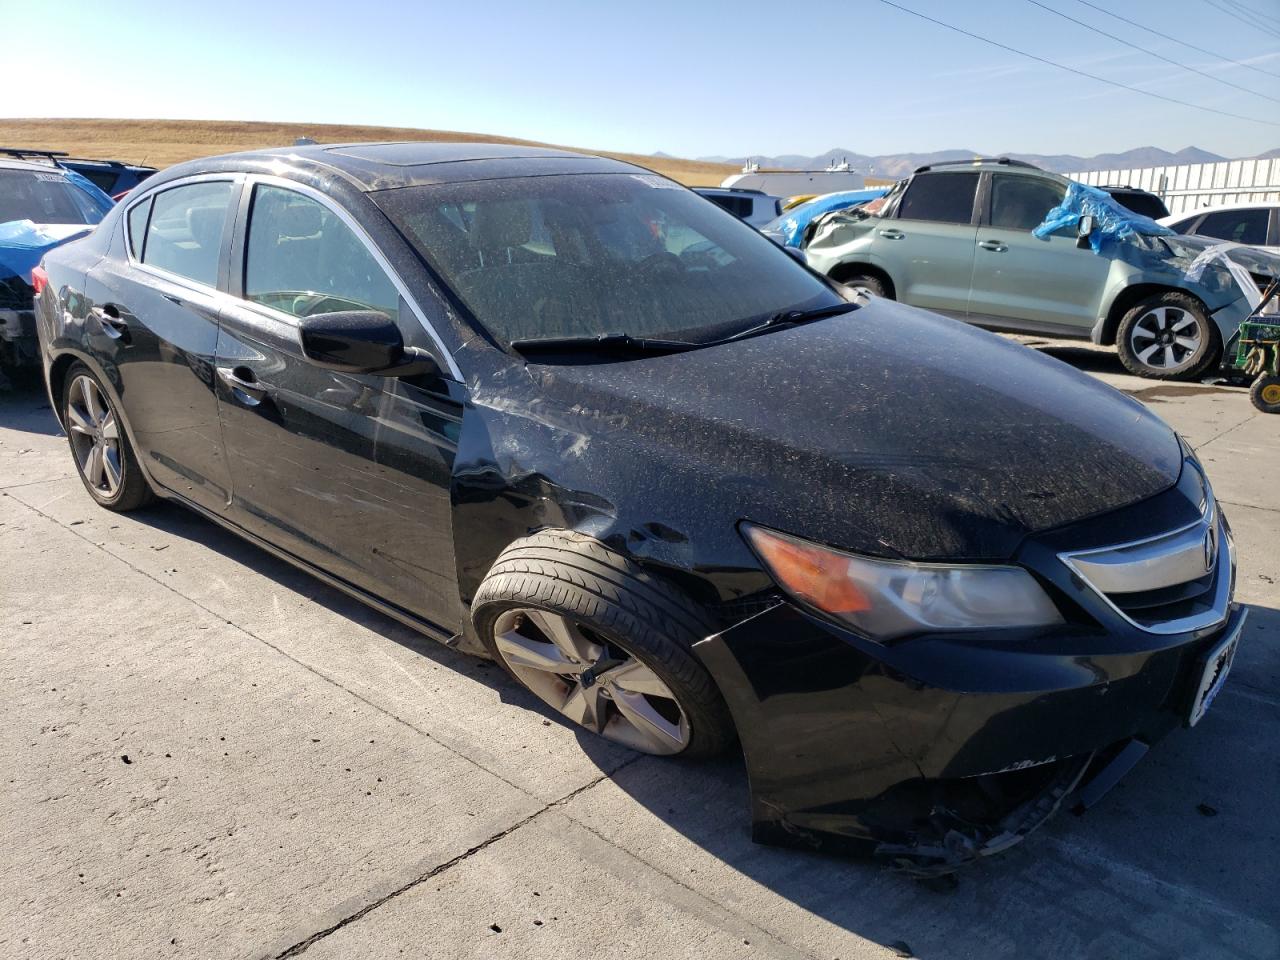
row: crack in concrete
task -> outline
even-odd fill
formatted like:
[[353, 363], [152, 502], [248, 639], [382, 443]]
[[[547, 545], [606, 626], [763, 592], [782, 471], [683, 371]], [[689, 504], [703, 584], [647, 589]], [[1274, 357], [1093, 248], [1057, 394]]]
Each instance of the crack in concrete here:
[[69, 474], [62, 476], [54, 477], [31, 481], [0, 486], [0, 490], [7, 490], [42, 484], [59, 482], [60, 481], [74, 479], [76, 475]]
[[1197, 453], [1228, 434], [1250, 422], [1261, 414], [1255, 413], [1250, 413], [1246, 418], [1222, 431], [1203, 443], [1198, 445], [1193, 445]]
[[[578, 795], [594, 787], [625, 767], [639, 760], [638, 756], [625, 761], [617, 767], [586, 784], [557, 799], [546, 804], [536, 811], [452, 858], [411, 880], [389, 893], [325, 928], [292, 945], [274, 955], [274, 960], [285, 960], [300, 955], [316, 943], [343, 928], [361, 919], [387, 903], [427, 881], [438, 876], [530, 823], [547, 812], [570, 801]], [[614, 843], [609, 845], [620, 850]]]

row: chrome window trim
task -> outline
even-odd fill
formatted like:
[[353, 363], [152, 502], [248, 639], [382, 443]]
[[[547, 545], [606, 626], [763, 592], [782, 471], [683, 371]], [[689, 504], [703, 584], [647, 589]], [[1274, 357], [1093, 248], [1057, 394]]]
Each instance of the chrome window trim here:
[[[436, 346], [452, 378], [460, 383], [465, 381], [446, 345], [426, 316], [417, 300], [372, 239], [353, 216], [324, 193], [310, 186], [288, 178], [258, 174], [248, 174], [245, 178], [245, 188], [250, 191], [248, 211], [251, 220], [254, 199], [252, 193], [257, 184], [263, 184], [293, 191], [319, 203], [339, 217], [368, 251], [413, 312], [417, 320]], [[231, 292], [230, 296], [239, 304], [254, 306], [268, 312], [272, 318], [287, 317], [296, 326], [297, 317], [250, 300]], [[244, 256], [248, 254], [248, 221], [244, 226]]]
[[[1235, 560], [1235, 546], [1211, 493], [1201, 507], [1201, 517], [1193, 522], [1151, 537], [1086, 550], [1061, 552], [1058, 556], [1062, 563], [1104, 602], [1114, 612], [1128, 623], [1146, 632], [1161, 635], [1175, 634], [1220, 625], [1228, 618]], [[1210, 609], [1195, 615], [1152, 624], [1144, 624], [1132, 618], [1089, 578], [1079, 564], [1084, 558], [1135, 548], [1175, 539], [1191, 530], [1213, 531], [1217, 539], [1217, 554], [1212, 571], [1216, 578], [1213, 599]]]
[[[134, 256], [130, 223], [130, 215], [135, 207], [152, 200], [170, 189], [202, 182], [216, 182], [223, 181], [237, 183], [244, 179], [244, 173], [226, 173], [200, 174], [165, 182], [131, 200], [124, 209], [122, 217], [125, 255], [130, 267], [199, 292], [217, 296], [226, 294], [215, 285], [210, 285], [146, 263]], [[221, 254], [218, 261], [221, 266]], [[226, 243], [227, 237], [221, 242]]]

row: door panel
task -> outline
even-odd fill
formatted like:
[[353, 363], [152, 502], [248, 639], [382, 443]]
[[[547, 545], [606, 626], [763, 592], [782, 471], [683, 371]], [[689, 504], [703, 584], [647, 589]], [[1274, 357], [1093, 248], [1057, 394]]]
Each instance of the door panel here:
[[457, 630], [460, 615], [452, 542], [450, 482], [462, 410], [460, 386], [441, 380], [422, 382], [336, 372], [313, 366], [303, 358], [295, 324], [270, 317], [247, 306], [227, 308], [217, 349], [218, 387], [222, 403], [223, 432], [231, 464], [234, 489], [231, 517], [241, 526], [309, 563], [447, 629]]
[[971, 321], [1012, 321], [1011, 325], [1083, 335], [1088, 334], [1096, 320], [1110, 267], [1110, 259], [1093, 253], [1090, 248], [1078, 249], [1073, 229], [1039, 240], [1031, 232], [1063, 198], [1066, 188], [1060, 181], [1028, 175], [997, 172], [990, 175], [989, 207], [977, 232], [969, 312]]
[[396, 320], [408, 345], [418, 346], [427, 334], [352, 219], [320, 199], [278, 184], [258, 182], [253, 187], [247, 223], [237, 230], [236, 250], [244, 249], [240, 293], [224, 310], [216, 359], [224, 436], [233, 480], [232, 518], [258, 536], [348, 582], [451, 632], [460, 629], [462, 618], [452, 540], [451, 477], [462, 412], [463, 387], [438, 377], [393, 378], [337, 372], [313, 365], [302, 354], [298, 323], [307, 316], [352, 309], [381, 311]]
[[[213, 512], [224, 513], [229, 499], [230, 475], [221, 438], [213, 369], [222, 295], [214, 289], [222, 262], [228, 223], [238, 184], [224, 180], [174, 186], [131, 210], [133, 251], [145, 264], [138, 268], [123, 253], [103, 259], [85, 277], [90, 309], [86, 325], [87, 343], [113, 377], [130, 427], [149, 472], [157, 482]], [[140, 234], [152, 209], [158, 211], [145, 233], [145, 249]], [[154, 269], [153, 263], [164, 262], [171, 269]]]
[[898, 206], [896, 218], [881, 221], [872, 248], [876, 261], [884, 264], [895, 283], [897, 299], [912, 305], [963, 316], [967, 309], [974, 258], [975, 228], [972, 215], [979, 176], [975, 171], [958, 172], [929, 172], [916, 175], [908, 186]]

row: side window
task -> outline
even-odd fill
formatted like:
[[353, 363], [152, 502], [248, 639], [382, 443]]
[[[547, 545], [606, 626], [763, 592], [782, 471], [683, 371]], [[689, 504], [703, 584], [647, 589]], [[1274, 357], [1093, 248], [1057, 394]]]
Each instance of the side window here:
[[898, 218], [904, 219], [953, 224], [967, 224], [971, 222], [974, 202], [980, 173], [975, 172], [932, 172], [915, 176], [911, 181], [899, 205]]
[[229, 181], [211, 181], [176, 187], [157, 194], [151, 202], [152, 212], [146, 231], [142, 262], [211, 286], [216, 286], [220, 252], [227, 211], [234, 185]]
[[143, 251], [143, 246], [148, 217], [151, 205], [151, 199], [145, 199], [135, 206], [128, 212], [128, 225], [130, 252], [135, 258], [140, 258]]
[[1200, 218], [1201, 214], [1197, 214], [1168, 225], [1175, 232], [1182, 234], [1193, 232], [1193, 227]]
[[1269, 211], [1264, 208], [1248, 209], [1216, 212], [1207, 214], [1196, 233], [1208, 237], [1250, 245], [1266, 245], [1266, 240]]
[[256, 186], [249, 223], [245, 259], [244, 294], [247, 299], [298, 317], [348, 310], [376, 310], [398, 320], [400, 295], [397, 289], [359, 237], [327, 206], [294, 191], [270, 185]]
[[990, 226], [1030, 231], [1042, 222], [1049, 211], [1061, 203], [1065, 195], [1065, 187], [1053, 181], [1032, 177], [995, 173], [992, 178]]

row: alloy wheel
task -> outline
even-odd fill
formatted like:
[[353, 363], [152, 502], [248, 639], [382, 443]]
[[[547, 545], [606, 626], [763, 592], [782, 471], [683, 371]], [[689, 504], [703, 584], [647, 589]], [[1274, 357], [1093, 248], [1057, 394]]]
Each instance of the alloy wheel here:
[[78, 469], [88, 485], [103, 498], [110, 500], [119, 492], [123, 476], [118, 423], [109, 403], [97, 384], [89, 376], [76, 377], [69, 390], [67, 408], [67, 426]]
[[560, 614], [536, 608], [515, 608], [503, 612], [494, 624], [495, 646], [509, 668], [536, 695], [571, 720], [611, 740], [645, 753], [667, 755], [681, 752], [690, 742], [690, 722], [668, 686], [644, 663], [612, 641]]
[[1171, 306], [1160, 306], [1152, 309], [1140, 317], [1134, 324], [1130, 333], [1130, 345], [1137, 360], [1149, 367], [1159, 369], [1173, 369], [1183, 366], [1200, 351], [1203, 340], [1197, 317], [1185, 310]]

